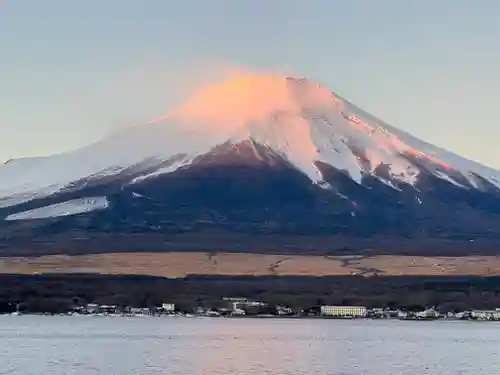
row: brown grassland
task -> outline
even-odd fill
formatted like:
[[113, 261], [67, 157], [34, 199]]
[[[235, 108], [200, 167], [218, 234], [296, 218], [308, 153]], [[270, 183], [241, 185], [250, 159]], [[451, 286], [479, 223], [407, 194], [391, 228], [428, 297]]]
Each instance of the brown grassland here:
[[0, 257], [0, 274], [42, 274], [65, 273], [92, 273], [118, 275], [146, 275], [168, 277], [183, 277], [189, 275], [248, 275], [263, 276], [276, 275], [289, 276], [296, 275], [307, 276], [350, 275], [354, 274], [370, 276], [375, 274], [391, 276], [408, 275], [437, 276], [465, 275], [486, 276], [500, 275], [500, 256], [442, 257], [404, 256], [379, 255], [370, 257], [362, 256], [324, 256], [272, 255], [225, 253], [181, 252], [170, 252], [166, 253], [112, 253], [70, 256], [66, 255], [55, 255], [35, 257]]

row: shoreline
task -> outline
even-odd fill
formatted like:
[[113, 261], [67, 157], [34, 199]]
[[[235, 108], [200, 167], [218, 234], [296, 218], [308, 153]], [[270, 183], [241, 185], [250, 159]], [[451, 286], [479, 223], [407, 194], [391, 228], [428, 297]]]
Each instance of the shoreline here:
[[383, 318], [361, 317], [352, 318], [348, 317], [310, 316], [288, 316], [260, 315], [238, 316], [215, 316], [193, 315], [154, 315], [146, 314], [142, 315], [138, 314], [133, 315], [129, 314], [72, 314], [28, 313], [0, 314], [0, 317], [18, 317], [25, 316], [30, 317], [34, 316], [43, 317], [73, 317], [77, 318], [81, 317], [110, 318], [139, 318], [162, 319], [172, 318], [189, 319], [201, 319], [222, 320], [229, 319], [233, 320], [240, 319], [257, 319], [274, 320], [278, 319], [295, 320], [322, 320], [345, 321], [394, 321], [441, 322], [500, 322], [500, 319], [465, 319], [444, 317], [436, 318]]

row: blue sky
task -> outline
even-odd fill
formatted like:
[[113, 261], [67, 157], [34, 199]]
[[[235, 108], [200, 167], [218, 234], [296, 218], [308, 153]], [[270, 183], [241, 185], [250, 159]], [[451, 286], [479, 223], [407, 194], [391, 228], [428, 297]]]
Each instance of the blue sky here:
[[52, 154], [81, 147], [120, 127], [142, 122], [165, 113], [181, 101], [191, 87], [213, 78], [221, 67], [238, 67], [305, 76], [315, 80], [389, 123], [433, 143], [500, 169], [500, 123], [497, 109], [500, 83], [500, 2], [496, 0], [428, 0], [412, 1], [390, 0], [240, 0], [105, 0], [70, 1], [64, 0], [1, 0], [0, 5], [0, 161], [14, 157]]

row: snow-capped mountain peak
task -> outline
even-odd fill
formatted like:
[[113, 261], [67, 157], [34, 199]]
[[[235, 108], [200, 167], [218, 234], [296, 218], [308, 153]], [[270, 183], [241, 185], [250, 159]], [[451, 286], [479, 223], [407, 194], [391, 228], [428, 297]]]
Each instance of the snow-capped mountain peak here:
[[267, 147], [308, 176], [312, 182], [324, 187], [324, 177], [318, 166], [319, 161], [344, 172], [360, 185], [366, 176], [372, 176], [397, 189], [400, 184], [415, 186], [423, 172], [463, 188], [481, 188], [485, 183], [500, 188], [500, 173], [421, 141], [384, 123], [328, 90], [306, 79], [274, 76], [241, 75], [199, 91], [183, 105], [167, 115], [128, 129], [74, 152], [47, 157], [9, 162], [0, 167], [0, 208], [15, 205], [59, 192], [79, 183], [117, 176], [131, 183], [173, 172], [179, 168], [187, 166], [198, 157], [227, 142], [235, 144], [248, 140]]

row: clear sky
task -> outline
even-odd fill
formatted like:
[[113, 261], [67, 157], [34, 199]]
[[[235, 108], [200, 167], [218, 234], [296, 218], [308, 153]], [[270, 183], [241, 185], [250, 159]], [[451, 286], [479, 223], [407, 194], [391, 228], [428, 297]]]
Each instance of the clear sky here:
[[118, 127], [142, 122], [163, 114], [181, 101], [190, 87], [213, 77], [220, 67], [238, 67], [305, 76], [315, 80], [385, 121], [435, 144], [500, 169], [500, 101], [500, 1], [496, 0], [207, 0], [93, 0], [79, 1], [57, 0], [0, 0], [0, 161], [14, 157], [44, 155], [74, 149], [94, 141]]

